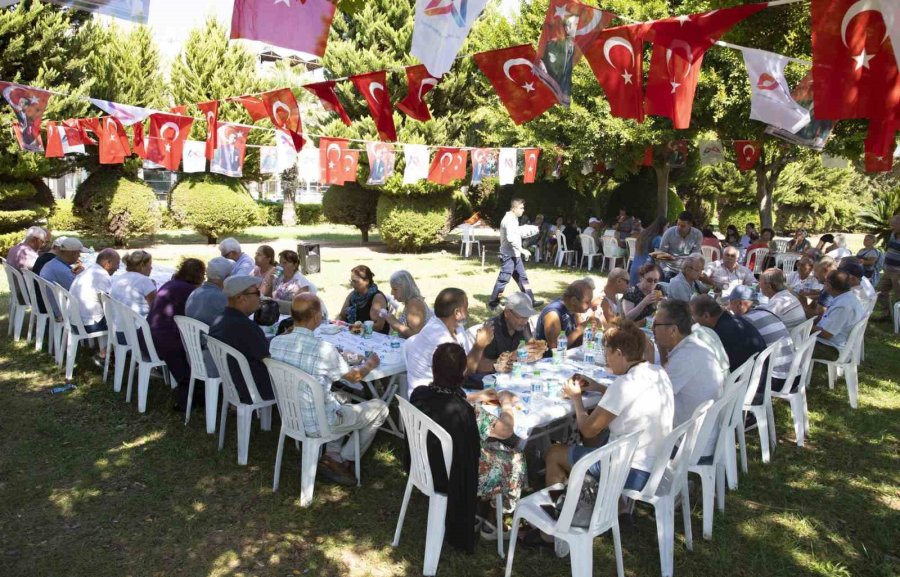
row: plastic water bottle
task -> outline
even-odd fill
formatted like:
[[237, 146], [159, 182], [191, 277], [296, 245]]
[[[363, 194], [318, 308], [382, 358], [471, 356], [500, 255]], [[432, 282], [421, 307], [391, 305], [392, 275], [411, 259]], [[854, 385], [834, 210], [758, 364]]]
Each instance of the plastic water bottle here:
[[523, 338], [519, 343], [517, 350], [517, 362], [523, 365], [527, 362], [528, 356], [528, 352], [526, 346], [526, 342]]
[[390, 347], [395, 350], [400, 348], [401, 344], [397, 330], [391, 330], [390, 335]]
[[53, 387], [50, 391], [51, 394], [64, 394], [69, 392], [77, 388], [74, 383], [68, 383], [61, 386]]
[[594, 332], [592, 325], [588, 325], [585, 330], [583, 339], [586, 344], [590, 342], [591, 343], [593, 342]]
[[593, 342], [589, 341], [585, 343], [584, 356], [584, 360], [583, 358], [585, 364], [593, 364], [595, 361], [595, 351], [593, 346]]
[[602, 343], [603, 337], [603, 331], [602, 326], [598, 331], [596, 336], [595, 359], [595, 363], [600, 366], [605, 366], [606, 364], [605, 350]]
[[559, 335], [556, 350], [556, 354], [553, 360], [555, 365], [562, 365], [564, 362], [567, 349], [567, 336], [565, 331], [561, 331]]

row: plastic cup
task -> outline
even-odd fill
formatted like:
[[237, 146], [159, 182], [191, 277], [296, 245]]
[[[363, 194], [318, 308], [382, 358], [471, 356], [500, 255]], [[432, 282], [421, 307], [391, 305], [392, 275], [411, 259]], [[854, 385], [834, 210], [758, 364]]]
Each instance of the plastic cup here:
[[368, 320], [363, 323], [364, 329], [363, 333], [364, 338], [368, 338], [372, 336], [374, 329], [374, 321]]

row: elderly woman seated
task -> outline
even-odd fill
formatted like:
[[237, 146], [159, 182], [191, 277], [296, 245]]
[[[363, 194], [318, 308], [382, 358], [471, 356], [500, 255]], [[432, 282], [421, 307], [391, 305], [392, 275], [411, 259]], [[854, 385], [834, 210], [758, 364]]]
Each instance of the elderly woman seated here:
[[404, 305], [403, 311], [397, 318], [385, 308], [381, 314], [387, 324], [403, 338], [408, 338], [419, 333], [434, 314], [423, 298], [415, 281], [409, 272], [405, 270], [400, 270], [392, 274], [390, 278], [391, 296], [398, 302]]
[[294, 297], [302, 293], [309, 292], [315, 293], [314, 288], [308, 279], [299, 272], [300, 261], [299, 256], [295, 251], [285, 250], [279, 253], [279, 265], [283, 270], [282, 276], [272, 279], [271, 292], [272, 298], [279, 303], [279, 307], [282, 314], [289, 314]]
[[387, 321], [380, 315], [380, 311], [387, 308], [387, 300], [374, 281], [374, 273], [367, 265], [359, 265], [351, 269], [350, 284], [353, 289], [346, 298], [341, 308], [339, 319], [352, 324], [359, 322], [373, 321], [373, 331], [385, 334], [389, 333]]
[[[428, 440], [428, 453], [436, 491], [447, 494], [448, 504], [445, 522], [447, 541], [456, 548], [469, 552], [474, 550], [475, 532], [480, 529], [482, 538], [496, 540], [496, 528], [486, 519], [494, 519], [493, 513], [488, 512], [497, 495], [503, 496], [505, 510], [513, 510], [526, 480], [525, 460], [520, 448], [525, 444], [513, 433], [516, 396], [504, 390], [498, 394], [493, 390], [481, 391], [467, 395], [461, 387], [465, 380], [467, 357], [463, 348], [456, 343], [444, 343], [435, 349], [432, 361], [434, 380], [430, 385], [416, 388], [410, 398], [410, 402], [445, 429], [453, 438], [452, 468], [448, 479], [439, 440], [430, 436]], [[481, 406], [488, 403], [500, 405], [499, 417], [494, 417]], [[480, 505], [487, 514], [476, 524], [476, 510]]]

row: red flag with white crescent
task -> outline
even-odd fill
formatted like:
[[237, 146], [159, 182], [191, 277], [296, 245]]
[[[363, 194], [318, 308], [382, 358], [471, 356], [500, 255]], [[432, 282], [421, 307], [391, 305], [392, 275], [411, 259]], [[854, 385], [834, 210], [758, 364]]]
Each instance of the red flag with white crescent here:
[[813, 114], [817, 120], [837, 120], [851, 118], [883, 118], [900, 117], [900, 73], [898, 67], [900, 48], [900, 3], [893, 0], [813, 0], [811, 10], [813, 77], [815, 108]]
[[537, 170], [538, 159], [541, 151], [539, 148], [526, 148], [524, 151], [525, 166], [524, 173], [524, 183], [527, 184], [534, 183]]
[[[458, 148], [442, 147], [436, 153], [429, 169], [428, 180], [437, 184], [444, 185], [448, 185], [454, 180], [464, 178], [466, 166], [467, 152]], [[460, 176], [460, 164], [462, 173]]]
[[867, 137], [864, 144], [865, 158], [865, 172], [884, 172], [892, 169], [892, 161], [896, 147], [896, 134], [900, 126], [900, 121], [882, 121], [873, 119], [869, 121]]
[[45, 150], [45, 158], [59, 158], [64, 156], [61, 133], [59, 131], [60, 125], [59, 127], [55, 121], [48, 121], [46, 128], [47, 138]]
[[341, 160], [341, 176], [343, 183], [350, 181], [356, 182], [359, 156], [359, 150], [354, 150], [344, 149]]
[[82, 144], [98, 145], [97, 141], [89, 135], [88, 131], [90, 128], [87, 121], [89, 119], [69, 119], [62, 122], [66, 125], [76, 129], [78, 132], [82, 142]]
[[254, 123], [269, 116], [266, 106], [258, 96], [245, 95], [243, 96], [235, 97], [230, 100], [238, 102], [245, 108], [253, 123]]
[[56, 158], [64, 156], [71, 153], [85, 153], [84, 146], [84, 142], [81, 135], [81, 131], [77, 125], [73, 126], [71, 121], [66, 121], [59, 123], [50, 120], [47, 124], [47, 140], [45, 156], [48, 158]]
[[154, 113], [150, 117], [149, 141], [146, 145], [147, 159], [172, 171], [177, 171], [182, 159], [184, 143], [188, 138], [193, 121], [192, 117], [162, 113]]
[[217, 119], [219, 103], [216, 99], [211, 101], [203, 102], [197, 105], [199, 109], [204, 116], [206, 120], [208, 128], [206, 143], [206, 158], [212, 161], [217, 144]]
[[738, 167], [740, 171], [746, 171], [752, 169], [756, 166], [762, 151], [762, 144], [760, 141], [738, 140], [733, 142]]
[[534, 63], [536, 56], [534, 48], [530, 45], [521, 45], [475, 54], [473, 57], [476, 63], [491, 83], [515, 124], [521, 124], [541, 115], [557, 102], [557, 98], [547, 85], [536, 76]]
[[99, 152], [99, 164], [122, 164], [125, 158], [131, 154], [131, 149], [128, 141], [128, 137], [122, 124], [117, 118], [110, 116], [83, 119], [84, 124], [98, 136]]
[[43, 152], [44, 148], [41, 136], [42, 117], [51, 96], [50, 92], [26, 86], [4, 82], [0, 82], [0, 89], [4, 98], [13, 110], [16, 118], [17, 136], [22, 149], [33, 152]]
[[670, 118], [675, 129], [689, 128], [694, 97], [700, 69], [705, 51], [717, 41], [719, 37], [740, 21], [767, 7], [767, 3], [739, 5], [733, 8], [714, 10], [705, 13], [679, 16], [659, 20], [650, 24], [647, 39], [654, 44], [646, 91], [646, 113]]
[[606, 29], [599, 33], [594, 41], [582, 49], [586, 59], [603, 90], [610, 105], [611, 113], [614, 117], [636, 119], [639, 123], [644, 120], [643, 63], [642, 53], [643, 47], [643, 38], [648, 24], [636, 24]]
[[391, 102], [386, 82], [386, 71], [377, 71], [361, 75], [349, 76], [350, 79], [366, 100], [380, 137], [384, 141], [393, 142], [397, 140], [396, 130], [393, 118]]
[[411, 66], [406, 68], [406, 72], [408, 88], [406, 97], [395, 106], [410, 118], [420, 121], [426, 121], [430, 119], [431, 115], [427, 105], [424, 101], [424, 96], [439, 83], [439, 79], [431, 75], [427, 70], [425, 66], [421, 65]]
[[323, 137], [319, 139], [319, 147], [321, 176], [320, 181], [325, 184], [344, 184], [342, 163], [348, 143], [347, 139]]
[[302, 125], [298, 103], [292, 91], [288, 87], [263, 93], [261, 99], [266, 108], [269, 118], [276, 127], [287, 132], [290, 136], [293, 142], [295, 150], [298, 152], [302, 149], [304, 142], [302, 135]]
[[317, 83], [303, 85], [303, 87], [318, 97], [323, 107], [327, 110], [337, 113], [345, 125], [350, 126], [351, 121], [340, 101], [335, 90], [336, 81], [325, 81]]
[[173, 114], [183, 115], [187, 115], [187, 105], [179, 105], [170, 108], [170, 112]]

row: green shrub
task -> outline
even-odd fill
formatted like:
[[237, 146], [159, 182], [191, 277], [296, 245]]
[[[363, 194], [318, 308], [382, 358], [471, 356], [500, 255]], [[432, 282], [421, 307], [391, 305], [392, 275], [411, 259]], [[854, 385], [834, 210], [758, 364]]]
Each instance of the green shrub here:
[[153, 190], [141, 181], [126, 175], [123, 171], [117, 168], [100, 168], [89, 176], [79, 187], [74, 198], [74, 215], [82, 220], [84, 228], [95, 235], [111, 238], [115, 246], [125, 246], [130, 239], [155, 234], [161, 225], [161, 215]]
[[25, 230], [18, 232], [13, 232], [4, 234], [0, 234], [0, 255], [6, 255], [11, 248], [23, 240], [25, 235]]
[[175, 213], [171, 209], [167, 208], [162, 211], [161, 218], [161, 226], [163, 229], [174, 230], [183, 228], [183, 224]]
[[47, 218], [53, 203], [52, 194], [42, 181], [36, 181], [36, 184], [23, 181], [15, 181], [13, 182], [0, 182], [0, 233], [18, 232]]
[[241, 183], [237, 180], [210, 174], [184, 178], [172, 192], [171, 209], [178, 221], [207, 237], [209, 243], [215, 243], [220, 236], [239, 233], [249, 227], [260, 223], [259, 212], [256, 204]]
[[259, 213], [259, 223], [266, 226], [281, 226], [283, 214], [283, 203], [279, 202], [263, 200], [257, 200], [256, 202]]
[[336, 224], [345, 224], [356, 226], [361, 232], [363, 243], [367, 243], [369, 230], [376, 224], [376, 208], [378, 204], [380, 195], [378, 191], [365, 188], [355, 182], [348, 182], [343, 185], [331, 185], [323, 196], [322, 208], [325, 219], [329, 222]]
[[728, 225], [734, 225], [742, 235], [747, 223], [754, 223], [758, 227], [760, 220], [758, 206], [736, 205], [730, 205], [721, 210], [719, 220], [721, 230], [726, 230]]
[[81, 219], [75, 215], [73, 209], [75, 204], [70, 200], [57, 200], [52, 213], [48, 219], [48, 224], [53, 231], [80, 231], [84, 226]]
[[324, 222], [323, 206], [320, 204], [296, 204], [295, 209], [297, 220], [297, 224], [306, 225], [318, 224]]
[[440, 242], [448, 231], [452, 214], [453, 200], [451, 191], [424, 196], [381, 195], [377, 208], [377, 223], [382, 240], [393, 250], [404, 252], [416, 252]]

